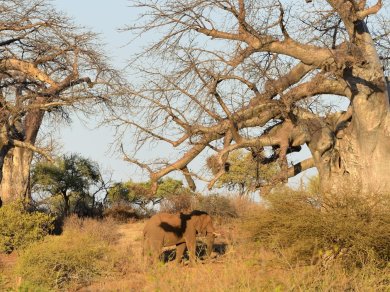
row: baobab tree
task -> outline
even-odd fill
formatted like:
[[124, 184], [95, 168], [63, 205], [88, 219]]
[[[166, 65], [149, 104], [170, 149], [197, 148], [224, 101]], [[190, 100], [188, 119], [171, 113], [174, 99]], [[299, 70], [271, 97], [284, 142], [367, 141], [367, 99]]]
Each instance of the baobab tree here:
[[[390, 193], [390, 137], [389, 90], [385, 75], [388, 69], [389, 49], [388, 13], [381, 14], [382, 1], [345, 0], [281, 1], [230, 0], [158, 1], [142, 0], [136, 4], [143, 13], [137, 24], [128, 28], [142, 35], [152, 31], [161, 37], [136, 58], [143, 60], [139, 70], [147, 82], [132, 92], [134, 100], [126, 101], [134, 113], [139, 110], [134, 119], [125, 119], [123, 111], [117, 114], [118, 122], [134, 128], [137, 134], [137, 150], [146, 143], [159, 141], [178, 149], [175, 159], [148, 164], [127, 153], [125, 159], [147, 169], [153, 182], [173, 171], [182, 171], [190, 182], [197, 174], [190, 170], [193, 159], [211, 150], [220, 168], [209, 181], [209, 188], [227, 171], [226, 162], [230, 153], [243, 147], [249, 150], [264, 163], [278, 162], [280, 171], [273, 182], [282, 181], [308, 168], [316, 167], [319, 173], [322, 189], [326, 191], [337, 190], [340, 186], [349, 185], [364, 193]], [[291, 166], [287, 162], [288, 154], [299, 151], [306, 143], [313, 157]], [[330, 107], [337, 98], [344, 101], [346, 108]]]
[[119, 79], [117, 73], [107, 65], [106, 59], [100, 50], [100, 46], [96, 42], [96, 34], [76, 28], [69, 19], [53, 9], [50, 3], [40, 0], [27, 1], [19, 0], [1, 1], [0, 8], [1, 13], [0, 28], [0, 197], [5, 201], [25, 196], [27, 192], [31, 160], [35, 151], [49, 158], [47, 151], [36, 145], [36, 139], [44, 119], [48, 117], [48, 112], [52, 116], [56, 114], [67, 115], [73, 110], [81, 110], [86, 113], [96, 105], [104, 103], [112, 92]]

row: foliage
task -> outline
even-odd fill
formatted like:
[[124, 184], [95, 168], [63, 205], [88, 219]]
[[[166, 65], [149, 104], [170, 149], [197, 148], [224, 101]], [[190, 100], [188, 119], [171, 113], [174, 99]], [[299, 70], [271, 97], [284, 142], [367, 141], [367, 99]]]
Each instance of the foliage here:
[[105, 273], [107, 262], [106, 254], [110, 251], [109, 243], [115, 242], [117, 238], [115, 226], [110, 222], [99, 222], [91, 220], [82, 220], [72, 217], [65, 222], [65, 230], [62, 236], [52, 236], [48, 237], [42, 242], [32, 245], [22, 253], [17, 266], [17, 273], [22, 277], [24, 284], [37, 290], [54, 289], [62, 289], [72, 285], [76, 286], [89, 284], [94, 278]]
[[138, 219], [142, 218], [142, 214], [135, 209], [131, 206], [124, 204], [117, 204], [105, 209], [103, 215], [106, 218], [111, 218], [118, 222], [125, 223], [132, 219]]
[[25, 248], [34, 242], [42, 240], [53, 228], [53, 222], [54, 218], [52, 216], [39, 212], [27, 212], [20, 201], [15, 201], [0, 208], [0, 252], [10, 253], [14, 250], [24, 249]]
[[360, 267], [372, 261], [383, 267], [390, 261], [390, 205], [389, 197], [383, 196], [378, 196], [370, 198], [351, 195], [347, 193], [333, 197], [322, 196], [322, 197], [311, 196], [301, 192], [291, 192], [285, 193], [274, 193], [267, 197], [268, 207], [254, 215], [247, 221], [254, 240], [275, 251], [283, 251], [284, 255], [292, 262], [302, 262], [307, 263], [334, 260], [340, 261], [344, 266], [349, 268], [358, 266]]
[[[104, 257], [88, 255], [95, 264], [95, 271], [89, 275], [84, 271], [91, 266], [85, 263], [85, 269], [75, 265], [77, 270], [71, 273], [72, 280], [60, 285], [52, 285], [53, 280], [43, 284], [46, 271], [51, 278], [50, 264], [43, 268], [39, 260], [21, 265], [23, 255], [19, 258], [18, 271], [28, 271], [36, 276], [21, 277], [22, 283], [19, 287], [14, 286], [16, 276], [11, 268], [4, 275], [4, 291], [34, 291], [62, 290], [73, 291], [80, 290], [85, 291], [230, 291], [354, 291], [387, 291], [390, 278], [390, 267], [380, 267], [372, 262], [367, 262], [361, 267], [347, 269], [337, 261], [329, 262], [327, 266], [321, 265], [297, 265], [287, 257], [289, 250], [280, 248], [275, 251], [265, 248], [260, 244], [249, 239], [247, 229], [247, 220], [236, 219], [230, 220], [228, 224], [216, 225], [217, 230], [224, 235], [216, 239], [218, 245], [226, 244], [226, 252], [203, 264], [192, 266], [190, 274], [187, 268], [170, 264], [147, 267], [142, 262], [141, 252], [135, 250], [141, 247], [142, 241], [140, 235], [144, 224], [138, 222], [121, 226], [121, 236], [119, 240], [115, 225], [111, 222], [79, 219], [72, 217], [65, 222], [64, 236], [56, 237], [59, 250], [68, 253], [71, 249], [65, 249], [64, 244], [71, 244], [79, 246], [77, 250], [86, 256], [81, 247], [89, 249], [94, 245], [87, 239], [86, 243], [82, 242], [87, 234], [95, 240], [95, 246], [108, 246]], [[36, 252], [41, 252], [47, 264], [57, 259], [59, 254], [51, 258], [43, 247]], [[60, 263], [64, 265], [76, 257], [83, 257], [78, 253], [73, 253]], [[254, 204], [252, 211], [256, 213], [264, 212], [264, 207]], [[71, 232], [74, 239], [69, 242]], [[44, 279], [41, 282], [33, 279]], [[258, 221], [252, 221], [253, 225]]]
[[192, 206], [195, 197], [195, 193], [188, 188], [183, 186], [183, 182], [171, 178], [163, 179], [161, 184], [159, 184], [157, 192], [159, 194], [164, 198], [161, 203], [160, 208], [161, 211], [172, 213], [176, 213], [190, 210]]
[[172, 196], [175, 196], [181, 193], [186, 192], [190, 192], [190, 190], [189, 189], [184, 187], [182, 181], [174, 179], [168, 177], [160, 181], [158, 185], [157, 192], [157, 196], [163, 198], [168, 198]]
[[88, 159], [82, 157], [76, 154], [65, 155], [53, 164], [48, 162], [40, 162], [35, 165], [32, 171], [32, 179], [33, 191], [47, 200], [43, 201], [51, 208], [53, 208], [55, 213], [62, 215], [69, 215], [71, 211], [76, 212], [76, 211], [83, 212], [83, 209], [94, 207], [96, 194], [104, 188], [104, 183], [98, 165], [94, 162]]
[[108, 194], [108, 200], [110, 204], [125, 204], [136, 205], [142, 208], [142, 209], [146, 209], [146, 205], [150, 203], [154, 204], [158, 203], [161, 199], [158, 195], [152, 195], [150, 189], [150, 182], [142, 182], [138, 183], [130, 181], [122, 183], [116, 183], [109, 189]]
[[170, 196], [165, 199], [161, 202], [160, 209], [161, 212], [176, 213], [188, 211], [192, 209], [194, 205], [194, 201], [196, 201], [196, 196], [191, 192], [187, 191], [173, 196]]
[[195, 209], [198, 209], [206, 212], [212, 216], [227, 217], [237, 217], [237, 211], [231, 200], [227, 197], [217, 194], [212, 194], [204, 196], [198, 196], [197, 201], [195, 205]]
[[[60, 121], [70, 121], [70, 113], [76, 111], [95, 116], [102, 111], [109, 97], [113, 97], [118, 87], [124, 84], [117, 70], [110, 66], [95, 33], [78, 27], [71, 19], [55, 9], [53, 1], [41, 0], [10, 0], [0, 2], [0, 10], [2, 14], [0, 21], [1, 30], [0, 55], [1, 92], [0, 147], [0, 172], [3, 200], [5, 201], [24, 196], [28, 188], [29, 173], [33, 151], [46, 158], [53, 149], [49, 130], [40, 135], [42, 128], [56, 130]], [[38, 134], [44, 139], [38, 145]], [[3, 171], [9, 175], [1, 176]]]
[[[265, 165], [256, 160], [250, 151], [238, 150], [230, 153], [227, 163], [228, 170], [218, 180], [215, 187], [227, 187], [228, 191], [237, 190], [240, 196], [246, 195], [250, 192], [255, 191], [261, 183], [265, 183], [270, 181], [272, 177], [276, 175], [278, 167], [275, 163], [272, 163]], [[210, 156], [207, 161], [208, 166], [215, 175], [217, 171], [218, 165], [215, 161], [215, 156]]]
[[193, 194], [189, 189], [184, 187], [181, 181], [170, 178], [166, 178], [166, 179], [159, 181], [157, 191], [154, 195], [150, 190], [151, 186], [151, 182], [142, 182], [138, 183], [130, 181], [123, 183], [117, 183], [110, 188], [108, 192], [108, 200], [111, 205], [126, 204], [139, 207], [145, 213], [150, 213], [149, 204], [152, 208], [157, 204], [166, 201], [165, 205], [169, 204], [168, 202], [178, 201], [176, 197], [183, 194]]
[[326, 269], [318, 265], [303, 267], [281, 263], [275, 255], [266, 251], [256, 251], [256, 246], [241, 243], [236, 245], [231, 255], [227, 255], [217, 264], [210, 264], [198, 265], [189, 272], [181, 267], [165, 266], [158, 269], [152, 269], [147, 272], [148, 287], [153, 286], [150, 290], [157, 291], [274, 291], [387, 291], [390, 278], [390, 269], [380, 270], [369, 264], [363, 268], [348, 272], [341, 266], [335, 264]]

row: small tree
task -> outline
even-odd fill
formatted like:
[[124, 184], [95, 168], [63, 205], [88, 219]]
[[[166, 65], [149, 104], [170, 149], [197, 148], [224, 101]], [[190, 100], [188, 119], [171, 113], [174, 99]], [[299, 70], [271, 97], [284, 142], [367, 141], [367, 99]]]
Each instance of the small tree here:
[[[228, 190], [233, 191], [237, 191], [240, 196], [248, 195], [251, 192], [257, 190], [260, 186], [271, 182], [272, 178], [276, 175], [278, 168], [276, 164], [274, 163], [267, 165], [262, 164], [262, 161], [267, 158], [261, 157], [256, 157], [250, 152], [239, 150], [238, 151], [232, 152], [224, 166], [228, 169], [219, 179], [216, 184], [216, 187], [227, 187]], [[215, 156], [210, 156], [206, 164], [215, 175], [218, 171], [218, 162], [215, 161]]]
[[98, 165], [94, 162], [88, 159], [82, 157], [76, 154], [66, 155], [59, 159], [53, 164], [46, 162], [40, 162], [35, 165], [32, 174], [33, 192], [44, 198], [46, 203], [53, 205], [56, 201], [60, 204], [59, 208], [62, 215], [67, 216], [71, 213], [73, 205], [73, 212], [82, 205], [94, 208], [96, 204], [96, 195], [106, 187], [105, 183], [102, 178]]
[[126, 204], [140, 208], [144, 213], [148, 214], [150, 211], [149, 205], [153, 209], [158, 204], [162, 203], [163, 200], [171, 200], [181, 194], [186, 193], [193, 193], [187, 188], [183, 187], [183, 182], [171, 178], [167, 178], [158, 182], [158, 187], [156, 193], [151, 191], [151, 185], [150, 181], [146, 182], [140, 182], [138, 183], [130, 181], [117, 183], [112, 186], [108, 192], [108, 199], [110, 204]]
[[53, 230], [53, 217], [41, 212], [27, 212], [23, 206], [22, 202], [18, 201], [14, 201], [0, 209], [0, 253], [9, 253], [15, 250], [24, 248], [34, 242], [42, 239]]
[[109, 204], [114, 205], [125, 205], [138, 206], [143, 212], [147, 213], [148, 211], [147, 205], [151, 202], [153, 206], [159, 202], [160, 198], [156, 196], [152, 196], [150, 192], [150, 186], [148, 182], [137, 183], [130, 181], [126, 182], [122, 182], [116, 183], [109, 189], [108, 194], [108, 200]]

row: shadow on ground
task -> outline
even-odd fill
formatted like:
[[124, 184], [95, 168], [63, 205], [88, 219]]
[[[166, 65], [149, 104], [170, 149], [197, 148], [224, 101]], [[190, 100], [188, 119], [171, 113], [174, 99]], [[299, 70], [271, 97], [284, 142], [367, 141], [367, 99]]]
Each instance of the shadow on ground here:
[[[172, 248], [164, 251], [161, 256], [161, 260], [165, 263], [176, 260], [176, 248]], [[198, 241], [197, 244], [196, 251], [196, 255], [198, 259], [202, 260], [206, 258], [206, 251], [207, 245], [202, 242]], [[213, 245], [213, 251], [216, 255], [216, 257], [218, 257], [226, 253], [227, 248], [227, 244], [223, 243], [218, 243]], [[184, 255], [184, 261], [189, 260], [189, 257], [186, 248]]]

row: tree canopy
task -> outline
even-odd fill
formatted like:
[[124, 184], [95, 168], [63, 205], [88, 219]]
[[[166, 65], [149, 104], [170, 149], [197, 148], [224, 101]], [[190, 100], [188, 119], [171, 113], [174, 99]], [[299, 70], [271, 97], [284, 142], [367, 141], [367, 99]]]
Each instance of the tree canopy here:
[[[280, 170], [276, 180], [283, 181], [311, 167], [318, 168], [322, 189], [334, 192], [347, 182], [359, 192], [388, 192], [390, 175], [388, 168], [390, 138], [389, 95], [385, 76], [388, 72], [389, 48], [388, 14], [381, 12], [382, 2], [355, 0], [279, 1], [229, 0], [163, 1], [135, 0], [142, 17], [129, 29], [140, 35], [151, 32], [161, 36], [138, 56], [139, 73], [146, 82], [132, 90], [132, 99], [125, 98], [116, 109], [117, 124], [125, 131], [130, 127], [135, 134], [136, 144], [134, 153], [128, 148], [126, 159], [148, 171], [154, 184], [162, 177], [173, 171], [181, 171], [190, 183], [194, 177], [206, 180], [210, 189], [226, 172], [225, 165], [233, 151], [244, 148], [252, 152], [254, 156], [264, 156], [263, 164], [278, 162]], [[166, 159], [158, 158], [154, 161], [141, 161], [136, 152], [150, 144], [155, 145], [167, 144], [175, 152]], [[192, 167], [196, 158], [214, 155], [219, 166], [218, 171], [207, 177]], [[300, 151], [303, 145], [307, 145], [313, 157], [288, 166], [288, 154]], [[337, 98], [345, 103], [344, 107], [335, 106]]]
[[155, 193], [151, 192], [151, 182], [132, 182], [132, 181], [116, 183], [112, 185], [108, 192], [108, 201], [111, 205], [118, 204], [129, 204], [141, 208], [142, 211], [148, 213], [155, 205], [159, 204], [164, 200], [174, 198], [183, 194], [189, 194], [193, 193], [189, 189], [184, 187], [182, 182], [168, 177], [158, 182], [158, 187]]
[[[31, 1], [14, 0], [0, 2], [0, 9], [2, 17], [0, 21], [0, 179], [0, 196], [5, 200], [11, 200], [27, 194], [29, 173], [33, 152], [38, 153], [49, 159], [49, 149], [43, 145], [36, 145], [37, 137], [41, 127], [43, 120], [55, 117], [68, 118], [71, 111], [81, 111], [85, 113], [94, 113], [95, 106], [107, 103], [121, 82], [119, 75], [109, 64], [97, 40], [96, 34], [76, 27], [70, 19], [54, 9], [48, 1], [35, 0]], [[55, 126], [55, 118], [51, 124]]]
[[[216, 184], [216, 187], [227, 187], [228, 190], [233, 191], [237, 191], [240, 196], [248, 195], [250, 192], [254, 192], [261, 185], [268, 184], [272, 184], [272, 180], [278, 171], [278, 167], [275, 163], [266, 165], [262, 164], [264, 157], [253, 157], [252, 153], [247, 151], [238, 150], [231, 153], [225, 164], [226, 171], [219, 179]], [[206, 163], [213, 173], [218, 172], [218, 164], [215, 160], [215, 156], [210, 156]]]
[[[72, 212], [88, 212], [82, 209], [93, 209], [97, 203], [97, 195], [102, 195], [101, 202], [106, 194], [100, 194], [105, 192], [107, 187], [103, 179], [98, 166], [95, 162], [75, 154], [70, 155], [64, 155], [62, 159], [57, 159], [55, 163], [47, 162], [40, 162], [33, 166], [32, 173], [32, 185], [33, 191], [37, 197], [37, 202], [56, 207], [60, 210], [53, 210], [60, 213], [60, 215], [68, 216]], [[55, 202], [59, 200], [61, 202], [56, 206]]]

